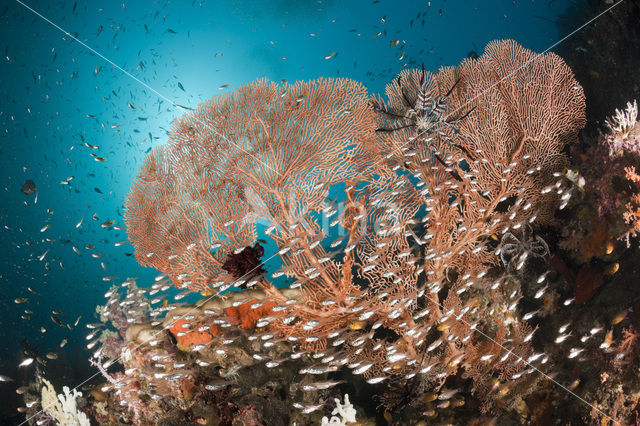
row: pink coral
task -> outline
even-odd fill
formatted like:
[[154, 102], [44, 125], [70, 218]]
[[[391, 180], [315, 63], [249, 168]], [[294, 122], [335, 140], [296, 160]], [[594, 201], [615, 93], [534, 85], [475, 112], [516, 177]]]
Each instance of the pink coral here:
[[609, 130], [604, 136], [603, 144], [609, 149], [609, 156], [614, 157], [629, 152], [640, 154], [640, 125], [637, 125], [638, 108], [636, 101], [632, 103], [628, 101], [626, 110], [620, 110], [616, 109], [616, 115], [606, 120], [605, 123]]
[[635, 172], [635, 167], [627, 167], [625, 171], [627, 179], [634, 184], [635, 192], [631, 197], [629, 202], [626, 206], [626, 210], [623, 215], [625, 221], [630, 227], [624, 237], [628, 242], [630, 237], [636, 237], [640, 231], [640, 175]]

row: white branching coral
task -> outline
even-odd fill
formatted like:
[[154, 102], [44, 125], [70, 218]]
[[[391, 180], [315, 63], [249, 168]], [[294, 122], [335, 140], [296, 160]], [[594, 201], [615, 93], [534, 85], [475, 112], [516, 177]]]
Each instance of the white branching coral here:
[[71, 390], [66, 386], [63, 387], [63, 394], [57, 395], [53, 386], [48, 380], [43, 379], [44, 385], [41, 391], [41, 405], [43, 410], [47, 413], [61, 425], [70, 426], [90, 426], [90, 422], [87, 415], [77, 409], [76, 398], [83, 395], [75, 389]]
[[[338, 398], [335, 398], [336, 408], [331, 412], [332, 416], [329, 420], [326, 416], [322, 418], [321, 425], [324, 426], [345, 426], [350, 423], [356, 423], [356, 411], [352, 404], [350, 403], [348, 394], [345, 394], [344, 399], [343, 405]], [[341, 416], [337, 418], [336, 414]]]
[[606, 126], [612, 131], [620, 135], [624, 139], [628, 136], [633, 127], [635, 126], [638, 114], [637, 102], [634, 99], [634, 103], [628, 102], [627, 105], [627, 109], [623, 110], [616, 109], [616, 115], [605, 121]]

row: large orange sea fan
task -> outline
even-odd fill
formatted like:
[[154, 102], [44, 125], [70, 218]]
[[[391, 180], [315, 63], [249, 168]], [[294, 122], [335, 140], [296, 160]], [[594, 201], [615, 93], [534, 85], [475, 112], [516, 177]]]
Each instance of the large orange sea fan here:
[[223, 286], [225, 274], [221, 266], [229, 252], [252, 245], [256, 240], [255, 222], [262, 218], [271, 223], [303, 221], [307, 212], [319, 210], [330, 185], [358, 178], [371, 163], [368, 159], [368, 147], [373, 139], [374, 115], [368, 103], [367, 90], [352, 79], [320, 79], [314, 81], [280, 85], [263, 79], [242, 86], [232, 93], [216, 97], [175, 121], [169, 135], [169, 143], [155, 149], [145, 160], [125, 203], [125, 215], [130, 241], [134, 245], [136, 258], [142, 265], [154, 267], [169, 276], [178, 287], [188, 287], [194, 290], [209, 290]]

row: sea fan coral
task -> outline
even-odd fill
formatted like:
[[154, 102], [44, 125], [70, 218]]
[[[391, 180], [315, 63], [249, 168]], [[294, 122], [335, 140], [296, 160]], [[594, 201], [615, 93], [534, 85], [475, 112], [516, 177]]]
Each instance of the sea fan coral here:
[[[269, 330], [253, 340], [266, 349], [274, 339], [288, 338], [300, 351], [313, 353], [314, 364], [299, 371], [312, 375], [333, 372], [346, 365], [370, 383], [418, 381], [417, 389], [441, 389], [447, 378], [462, 372], [473, 381], [473, 390], [489, 411], [496, 395], [503, 397], [514, 385], [529, 389], [529, 364], [547, 359], [532, 354], [531, 339], [535, 331], [515, 313], [521, 291], [515, 284], [501, 278], [494, 242], [500, 235], [548, 220], [564, 193], [553, 176], [567, 164], [562, 148], [575, 140], [584, 122], [584, 94], [567, 65], [555, 54], [538, 55], [511, 41], [490, 42], [483, 56], [433, 73], [407, 69], [387, 87], [388, 101], [368, 97], [365, 88], [352, 80], [326, 79], [281, 86], [262, 80], [240, 87], [236, 92], [213, 99], [177, 121], [170, 134], [170, 143], [151, 152], [126, 201], [128, 232], [140, 263], [160, 269], [177, 287], [214, 292], [224, 300], [223, 290], [244, 285], [251, 270], [224, 267], [225, 261], [256, 243], [256, 221], [268, 221], [267, 234], [276, 244], [282, 267], [278, 274], [290, 277], [299, 293], [292, 299], [262, 276], [251, 278], [271, 300], [259, 323]], [[419, 105], [415, 125], [398, 126], [391, 115]], [[260, 355], [256, 358], [277, 365], [282, 360]], [[343, 208], [328, 197], [330, 193], [345, 201]], [[427, 97], [438, 103], [426, 108]]]
[[372, 140], [374, 116], [367, 102], [366, 89], [357, 82], [343, 79], [321, 79], [311, 82], [280, 86], [263, 80], [242, 86], [231, 94], [218, 97], [202, 105], [192, 114], [186, 115], [174, 124], [168, 145], [155, 149], [147, 158], [125, 203], [127, 227], [138, 261], [168, 274], [177, 285], [199, 290], [218, 289], [226, 284], [220, 278], [225, 260], [234, 250], [252, 245], [256, 241], [255, 222], [259, 218], [303, 224], [302, 220], [310, 211], [319, 211], [326, 196], [326, 188], [357, 176], [372, 163], [363, 149]]

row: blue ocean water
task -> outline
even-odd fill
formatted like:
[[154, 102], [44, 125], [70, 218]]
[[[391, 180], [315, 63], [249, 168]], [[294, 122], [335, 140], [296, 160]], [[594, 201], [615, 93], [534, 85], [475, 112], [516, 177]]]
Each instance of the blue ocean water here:
[[[192, 108], [218, 94], [259, 78], [293, 81], [329, 77], [348, 77], [362, 82], [373, 93], [381, 93], [403, 66], [437, 70], [440, 66], [455, 65], [473, 51], [480, 55], [488, 41], [508, 37], [535, 51], [547, 50], [585, 20], [575, 2], [538, 0], [328, 1], [133, 1], [107, 2], [85, 1], [0, 1], [0, 161], [2, 197], [0, 268], [0, 337], [0, 374], [14, 378], [14, 383], [0, 383], [2, 424], [11, 424], [24, 420], [15, 411], [21, 402], [14, 389], [33, 376], [33, 366], [17, 369], [26, 346], [40, 355], [56, 351], [60, 357], [41, 366], [58, 386], [79, 384], [96, 372], [88, 365], [84, 324], [95, 321], [95, 309], [112, 283], [136, 276], [140, 286], [150, 285], [159, 272], [137, 265], [130, 244], [114, 247], [114, 243], [127, 239], [126, 231], [100, 226], [108, 220], [123, 227], [123, 201], [146, 154], [152, 148], [166, 142], [171, 121], [185, 112], [170, 103]], [[20, 189], [27, 178], [36, 182], [37, 194], [25, 195]], [[51, 320], [52, 310], [59, 310], [62, 327]], [[63, 338], [69, 341], [64, 348], [58, 347]]]

